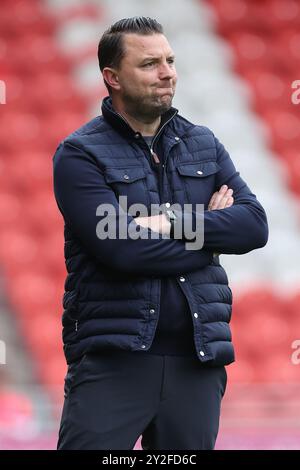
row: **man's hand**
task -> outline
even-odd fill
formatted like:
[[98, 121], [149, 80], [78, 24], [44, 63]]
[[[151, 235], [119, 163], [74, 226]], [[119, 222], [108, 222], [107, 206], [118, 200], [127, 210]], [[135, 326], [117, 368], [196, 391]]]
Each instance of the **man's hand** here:
[[169, 236], [170, 232], [171, 224], [166, 215], [163, 212], [163, 214], [151, 216], [152, 217], [137, 217], [134, 219], [136, 223], [136, 224], [140, 225], [145, 228], [150, 228], [152, 231], [161, 233]]
[[[170, 230], [171, 226], [170, 222], [164, 213], [162, 214], [156, 215], [149, 217], [137, 217], [134, 219], [137, 225], [139, 225], [145, 228], [149, 228], [153, 231], [158, 232], [162, 234], [170, 235]], [[233, 192], [232, 189], [228, 189], [228, 187], [224, 184], [219, 191], [214, 193], [209, 203], [208, 210], [214, 210], [227, 208], [233, 205], [234, 200], [232, 196]]]
[[[210, 200], [208, 207], [208, 210], [214, 210], [227, 208], [232, 206], [234, 201], [234, 198], [232, 197], [233, 191], [232, 189], [228, 189], [228, 185], [223, 185], [219, 191], [214, 193]], [[218, 256], [221, 254], [216, 252], [212, 255], [216, 256]]]
[[215, 210], [227, 208], [232, 206], [234, 202], [234, 198], [232, 197], [233, 191], [232, 189], [228, 189], [228, 185], [223, 185], [219, 191], [214, 193], [210, 200], [208, 207], [208, 210]]

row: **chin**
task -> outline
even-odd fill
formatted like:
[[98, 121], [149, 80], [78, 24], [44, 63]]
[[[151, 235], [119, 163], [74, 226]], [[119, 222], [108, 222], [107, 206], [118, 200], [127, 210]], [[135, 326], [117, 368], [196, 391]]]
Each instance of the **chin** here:
[[168, 99], [160, 100], [160, 103], [158, 104], [158, 108], [162, 110], [162, 112], [166, 112], [167, 111], [171, 108], [172, 104], [172, 97], [169, 96]]

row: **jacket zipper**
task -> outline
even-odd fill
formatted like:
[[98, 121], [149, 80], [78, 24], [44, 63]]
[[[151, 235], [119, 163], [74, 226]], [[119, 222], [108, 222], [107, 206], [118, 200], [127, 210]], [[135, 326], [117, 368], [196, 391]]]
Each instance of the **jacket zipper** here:
[[[152, 157], [153, 155], [154, 160], [156, 163], [160, 163], [159, 157], [157, 155], [154, 151], [153, 149], [155, 142], [158, 138], [162, 131], [169, 122], [174, 118], [177, 113], [176, 113], [167, 121], [165, 123], [160, 129], [159, 131], [154, 137], [151, 144], [150, 150]], [[162, 179], [161, 183], [159, 187], [160, 198], [160, 202], [162, 199], [162, 193], [161, 189], [163, 188], [163, 184], [165, 179], [165, 168], [167, 160], [167, 156], [166, 159], [162, 166], [163, 171], [162, 172]], [[170, 201], [171, 203], [173, 202], [171, 201]]]
[[151, 149], [151, 154], [153, 151], [153, 147], [155, 142], [161, 133], [162, 131], [169, 122], [174, 118], [177, 113], [176, 113], [172, 115], [164, 124], [155, 135], [152, 141], [150, 151]]
[[[150, 150], [150, 154], [153, 158], [155, 162], [156, 163], [160, 163], [160, 161], [157, 155], [154, 151], [153, 149], [155, 142], [158, 138], [162, 131], [169, 122], [174, 118], [177, 113], [176, 111], [169, 120], [167, 120], [154, 137], [151, 144]], [[161, 188], [163, 187], [163, 183], [165, 176], [165, 168], [167, 160], [167, 156], [164, 164], [162, 164], [163, 171], [162, 174], [162, 180], [160, 186], [159, 184], [159, 188], [160, 202], [162, 198], [162, 193]], [[176, 277], [177, 282], [182, 290], [184, 295], [186, 298], [192, 317], [193, 317], [193, 311], [190, 304], [188, 297], [182, 288], [181, 284], [177, 278]], [[130, 128], [131, 130], [131, 127], [124, 117], [118, 113], [116, 113]], [[159, 289], [161, 289], [161, 282], [159, 279]], [[77, 330], [77, 321], [76, 323], [76, 332]], [[197, 348], [196, 343], [195, 346]], [[155, 330], [156, 332], [156, 327]]]
[[[159, 130], [156, 135], [155, 135], [151, 144], [150, 150], [151, 156], [157, 164], [160, 163], [159, 157], [157, 155], [154, 151], [153, 148], [155, 142], [167, 124], [176, 116], [177, 112], [177, 110], [163, 125]], [[127, 125], [131, 130], [133, 130], [128, 122], [121, 114], [117, 113], [116, 113]], [[163, 163], [162, 167], [164, 168], [165, 166]]]

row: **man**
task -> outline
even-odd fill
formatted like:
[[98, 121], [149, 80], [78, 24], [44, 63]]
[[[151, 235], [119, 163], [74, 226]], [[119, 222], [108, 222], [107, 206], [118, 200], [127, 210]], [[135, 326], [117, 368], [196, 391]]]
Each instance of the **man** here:
[[[56, 200], [65, 222], [65, 254], [68, 276], [65, 285], [63, 324], [64, 350], [69, 370], [65, 380], [65, 399], [58, 444], [58, 449], [132, 449], [141, 434], [143, 449], [186, 450], [213, 449], [218, 432], [220, 405], [226, 386], [226, 365], [234, 361], [229, 324], [231, 313], [231, 292], [217, 253], [241, 254], [266, 245], [268, 234], [266, 215], [262, 207], [236, 171], [228, 154], [209, 129], [195, 125], [178, 115], [172, 104], [177, 79], [173, 52], [159, 24], [151, 18], [135, 17], [116, 22], [101, 38], [98, 51], [100, 68], [109, 93], [102, 103], [102, 116], [97, 117], [66, 138], [57, 149], [54, 159], [54, 183]], [[204, 243], [197, 247], [189, 247], [201, 230], [184, 230], [191, 223], [194, 229], [199, 221], [204, 223]], [[140, 203], [149, 210], [147, 214], [132, 214], [124, 206], [124, 198], [128, 208]], [[153, 214], [149, 211], [154, 204], [165, 208]], [[115, 221], [115, 226], [103, 234], [104, 225]], [[191, 204], [191, 210], [185, 213], [183, 207]], [[196, 204], [204, 204], [203, 214]], [[136, 228], [141, 236], [131, 236]], [[124, 224], [128, 232], [123, 237]]]

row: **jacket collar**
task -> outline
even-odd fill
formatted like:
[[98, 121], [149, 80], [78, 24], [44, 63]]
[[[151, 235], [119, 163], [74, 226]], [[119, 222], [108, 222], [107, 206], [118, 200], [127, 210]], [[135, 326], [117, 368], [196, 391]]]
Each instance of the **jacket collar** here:
[[[110, 97], [105, 97], [102, 102], [102, 114], [104, 119], [115, 129], [126, 137], [130, 137], [134, 138], [137, 134], [140, 135], [140, 134], [133, 130], [127, 121], [118, 113], [114, 109], [112, 105], [112, 101]], [[164, 126], [174, 118], [179, 111], [175, 108], [171, 107], [168, 111], [161, 116], [161, 122], [159, 127], [156, 132], [156, 135], [158, 135]]]

